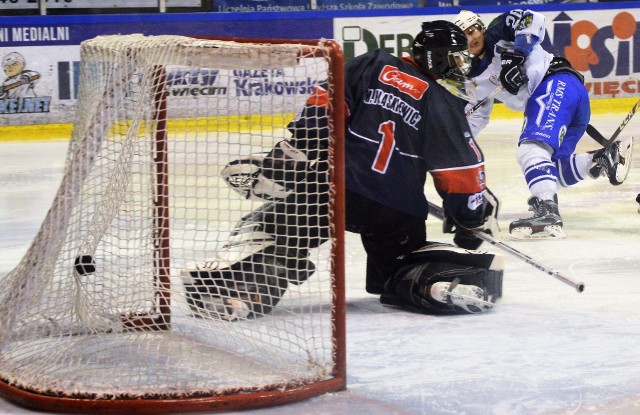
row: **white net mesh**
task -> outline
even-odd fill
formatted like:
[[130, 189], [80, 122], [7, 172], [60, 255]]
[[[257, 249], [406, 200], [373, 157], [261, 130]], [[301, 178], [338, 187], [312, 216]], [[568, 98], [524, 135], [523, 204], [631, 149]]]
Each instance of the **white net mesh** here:
[[[243, 199], [220, 178], [220, 171], [231, 161], [270, 150], [275, 143], [287, 137], [286, 124], [303, 106], [316, 85], [330, 80], [329, 55], [321, 42], [316, 46], [295, 45], [245, 44], [170, 36], [146, 37], [137, 35], [100, 37], [81, 45], [81, 78], [77, 118], [69, 148], [63, 182], [33, 244], [17, 267], [0, 281], [0, 379], [8, 385], [36, 393], [69, 397], [111, 398], [207, 396], [308, 385], [332, 377], [336, 361], [332, 287], [333, 225], [317, 221], [315, 232], [332, 236], [319, 245], [305, 250], [316, 271], [302, 285], [289, 284], [281, 299], [269, 314], [229, 322], [187, 297], [180, 274], [189, 275], [189, 267], [212, 256], [229, 242], [230, 233], [246, 215], [265, 206], [263, 201]], [[316, 199], [328, 204], [332, 193]], [[297, 266], [285, 259], [283, 267]]]

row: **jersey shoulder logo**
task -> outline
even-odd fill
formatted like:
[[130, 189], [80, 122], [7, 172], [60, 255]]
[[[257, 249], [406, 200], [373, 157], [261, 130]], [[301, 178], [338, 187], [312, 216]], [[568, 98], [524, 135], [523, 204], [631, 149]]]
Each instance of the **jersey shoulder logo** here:
[[390, 65], [385, 65], [378, 78], [380, 82], [391, 86], [408, 95], [416, 100], [420, 100], [426, 91], [430, 85], [425, 81], [401, 71], [397, 67]]
[[518, 23], [517, 30], [523, 30], [531, 26], [533, 22], [533, 15], [529, 14], [525, 14], [520, 20]]

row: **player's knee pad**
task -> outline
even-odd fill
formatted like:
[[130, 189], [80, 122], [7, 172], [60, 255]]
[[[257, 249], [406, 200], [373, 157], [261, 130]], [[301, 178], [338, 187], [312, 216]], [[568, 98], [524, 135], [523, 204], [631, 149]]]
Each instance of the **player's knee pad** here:
[[393, 294], [399, 299], [401, 304], [420, 311], [429, 311], [476, 313], [486, 311], [494, 307], [502, 295], [502, 289], [504, 258], [500, 255], [485, 252], [462, 249], [448, 244], [428, 243], [423, 247], [401, 258], [403, 264], [388, 282], [386, 291]]

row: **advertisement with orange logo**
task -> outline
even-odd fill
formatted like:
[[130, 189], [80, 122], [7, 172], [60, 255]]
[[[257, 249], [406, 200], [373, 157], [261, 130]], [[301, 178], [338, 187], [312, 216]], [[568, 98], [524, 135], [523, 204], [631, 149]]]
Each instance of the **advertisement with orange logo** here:
[[[640, 22], [640, 9], [605, 9], [596, 11], [563, 11], [543, 12], [547, 21], [547, 31], [542, 45], [548, 51], [556, 55], [566, 57], [585, 77], [585, 82], [591, 98], [611, 98], [636, 96], [640, 91]], [[408, 56], [411, 52], [411, 44], [423, 21], [442, 19], [451, 21], [455, 14], [425, 15], [389, 17], [334, 18], [334, 33], [337, 40], [342, 44], [347, 60], [373, 49], [382, 48], [398, 56]], [[480, 13], [483, 20], [487, 25], [498, 13]]]

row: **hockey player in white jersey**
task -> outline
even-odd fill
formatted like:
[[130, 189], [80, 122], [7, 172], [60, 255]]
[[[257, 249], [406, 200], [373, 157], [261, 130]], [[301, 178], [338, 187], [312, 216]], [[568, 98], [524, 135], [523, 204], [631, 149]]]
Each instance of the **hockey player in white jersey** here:
[[[534, 215], [510, 223], [509, 231], [513, 238], [518, 239], [564, 237], [563, 224], [558, 207], [557, 188], [573, 185], [588, 177], [608, 176], [611, 185], [620, 185], [628, 174], [633, 138], [617, 142], [595, 152], [574, 154], [578, 142], [584, 134], [590, 118], [590, 106], [588, 94], [583, 82], [583, 76], [563, 57], [555, 57], [540, 47], [545, 35], [545, 16], [534, 11], [517, 9], [499, 15], [487, 27], [478, 14], [464, 9], [453, 20], [467, 35], [473, 59], [469, 76], [473, 79], [473, 90], [467, 92], [478, 101], [490, 96], [502, 84], [502, 90], [494, 97], [513, 110], [524, 112], [524, 126], [518, 141], [517, 158], [531, 193], [528, 203]], [[494, 100], [489, 98], [486, 104], [470, 115], [469, 122], [475, 138], [488, 123]]]

